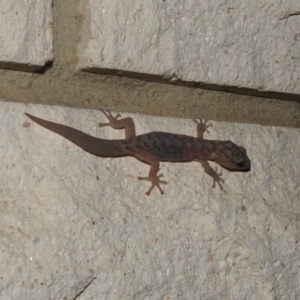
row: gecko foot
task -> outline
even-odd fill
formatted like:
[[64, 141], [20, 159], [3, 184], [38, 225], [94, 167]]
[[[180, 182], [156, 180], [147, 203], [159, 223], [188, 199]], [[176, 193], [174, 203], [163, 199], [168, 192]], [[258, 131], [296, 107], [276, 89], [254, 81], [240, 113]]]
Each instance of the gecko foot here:
[[222, 172], [218, 173], [216, 168], [215, 171], [215, 172], [213, 176], [212, 175], [213, 179], [213, 183], [212, 187], [214, 188], [216, 187], [216, 183], [218, 184], [221, 190], [223, 190], [223, 188], [220, 182], [224, 182], [223, 183], [225, 182], [224, 179], [221, 178], [222, 174], [223, 176]]
[[194, 119], [193, 120], [197, 125], [197, 130], [203, 133], [206, 131], [208, 133], [210, 133], [208, 129], [209, 127], [213, 127], [213, 125], [212, 124], [208, 124], [208, 121], [204, 119], [198, 119], [200, 120]]
[[160, 184], [167, 184], [167, 182], [163, 180], [160, 180], [161, 177], [163, 177], [163, 174], [158, 175], [145, 177], [138, 177], [138, 180], [143, 180], [150, 181], [152, 185], [146, 193], [146, 195], [148, 195], [149, 196], [152, 190], [156, 187], [158, 188], [162, 196], [164, 193], [164, 192], [160, 186]]
[[102, 109], [99, 109], [105, 116], [108, 120], [110, 122], [106, 123], [99, 123], [99, 127], [100, 127], [110, 126], [114, 128], [116, 127], [115, 123], [119, 121], [118, 120], [121, 116], [121, 114], [117, 114], [116, 116], [113, 116], [110, 111], [111, 110], [106, 110], [106, 111]]

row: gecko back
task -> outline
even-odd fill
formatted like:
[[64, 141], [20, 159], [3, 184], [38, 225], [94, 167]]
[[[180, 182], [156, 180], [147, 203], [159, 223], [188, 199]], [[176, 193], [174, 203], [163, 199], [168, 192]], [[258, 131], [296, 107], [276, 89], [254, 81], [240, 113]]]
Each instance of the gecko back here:
[[151, 133], [144, 134], [131, 138], [128, 143], [128, 150], [135, 151], [144, 151], [150, 153], [159, 159], [159, 161], [166, 162], [187, 162], [195, 160], [208, 160], [213, 161], [230, 170], [248, 170], [250, 167], [250, 161], [246, 154], [246, 150], [242, 147], [237, 145], [230, 141], [220, 141], [200, 139], [195, 137], [164, 132], [149, 132]]

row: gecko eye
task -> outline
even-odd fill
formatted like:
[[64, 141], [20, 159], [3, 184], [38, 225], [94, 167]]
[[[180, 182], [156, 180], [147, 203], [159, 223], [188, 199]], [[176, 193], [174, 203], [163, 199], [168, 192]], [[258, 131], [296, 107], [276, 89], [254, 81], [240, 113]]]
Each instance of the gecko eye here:
[[237, 164], [238, 167], [242, 167], [246, 164], [244, 162], [240, 162], [238, 163]]

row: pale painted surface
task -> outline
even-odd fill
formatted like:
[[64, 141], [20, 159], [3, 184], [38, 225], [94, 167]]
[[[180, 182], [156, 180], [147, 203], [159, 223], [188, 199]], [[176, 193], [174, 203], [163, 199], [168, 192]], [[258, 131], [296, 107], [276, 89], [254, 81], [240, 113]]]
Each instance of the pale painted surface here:
[[[206, 0], [200, 3], [196, 0], [164, 1], [153, 1], [81, 0], [77, 12], [84, 20], [80, 33], [81, 41], [78, 45], [78, 69], [100, 71], [104, 69], [110, 71], [121, 71], [128, 75], [152, 75], [172, 81], [178, 80], [247, 88], [258, 90], [300, 94], [300, 61], [299, 52], [300, 20], [300, 4], [299, 0], [249, 1], [231, 0], [225, 2]], [[42, 0], [14, 1], [0, 0], [0, 68], [20, 69], [31, 71], [40, 69], [53, 59], [53, 44], [52, 27], [61, 25], [52, 23], [52, 0]], [[64, 26], [69, 26], [67, 17]], [[75, 36], [70, 36], [70, 40], [74, 40]], [[61, 43], [56, 44], [61, 47]]]
[[185, 81], [210, 83], [270, 91], [275, 91], [291, 93], [300, 93], [300, 61], [299, 52], [300, 18], [300, 0], [274, 1], [262, 1], [232, 0], [224, 2], [217, 0], [205, 0], [200, 2], [196, 0], [162, 1], [143, 0], [139, 1], [100, 0], [81, 0], [82, 6], [81, 10], [85, 12], [85, 21], [82, 32], [82, 42], [79, 48], [79, 68], [99, 70], [104, 69], [146, 74], [167, 78], [173, 80], [179, 79]]
[[37, 67], [41, 67], [45, 65], [45, 63], [52, 60], [52, 29], [53, 25], [52, 18], [52, 0], [25, 0], [27, 1], [19, 0], [10, 1], [4, 0], [0, 0], [0, 69], [1, 67], [1, 63], [8, 63], [26, 65]]
[[[101, 112], [97, 111], [0, 102], [1, 133], [0, 138], [1, 167], [0, 206], [0, 261], [1, 267], [0, 300], [38, 299], [73, 299], [80, 294], [76, 299], [258, 299], [300, 299], [299, 249], [300, 175], [299, 161], [300, 155], [300, 129], [265, 127], [254, 125], [212, 122], [214, 126], [208, 137], [212, 139], [230, 139], [246, 148], [252, 163], [252, 170], [248, 173], [231, 173], [218, 167], [223, 173], [225, 191], [211, 188], [212, 179], [207, 176], [199, 163], [178, 164], [162, 163], [161, 170], [168, 182], [163, 197], [155, 189], [149, 198], [144, 194], [150, 184], [146, 182], [139, 182], [136, 177], [146, 175], [149, 167], [133, 158], [105, 159], [92, 156], [60, 136], [45, 129], [28, 119], [24, 112], [74, 127], [95, 136], [110, 139], [123, 137], [123, 133], [109, 128], [98, 128], [96, 123], [105, 121]], [[195, 135], [197, 130], [192, 120], [161, 118], [132, 114], [138, 133], [159, 130]]]

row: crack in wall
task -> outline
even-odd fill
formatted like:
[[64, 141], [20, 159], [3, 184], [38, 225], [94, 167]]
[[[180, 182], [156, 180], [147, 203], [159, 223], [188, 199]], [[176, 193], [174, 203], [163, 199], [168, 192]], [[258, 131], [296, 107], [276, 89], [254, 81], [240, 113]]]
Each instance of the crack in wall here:
[[92, 283], [97, 277], [93, 277], [87, 284], [74, 298], [74, 300], [78, 299], [79, 296], [83, 294]]
[[281, 20], [287, 19], [291, 17], [300, 15], [300, 11], [295, 11], [297, 12], [290, 13], [281, 18], [278, 19]]

